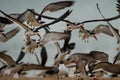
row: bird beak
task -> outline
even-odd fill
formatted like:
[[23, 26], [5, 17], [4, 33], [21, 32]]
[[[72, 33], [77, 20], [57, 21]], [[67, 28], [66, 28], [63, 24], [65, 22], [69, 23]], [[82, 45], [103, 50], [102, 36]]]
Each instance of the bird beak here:
[[41, 37], [39, 33], [37, 31], [36, 35], [41, 39]]
[[71, 62], [75, 63], [76, 62], [73, 58], [71, 61]]
[[94, 35], [93, 37], [97, 40], [97, 37]]
[[84, 29], [83, 24], [80, 24], [80, 28], [83, 29]]
[[39, 43], [39, 46], [42, 47], [43, 47], [43, 43]]
[[6, 38], [7, 38], [6, 34], [3, 32], [1, 32], [2, 35]]

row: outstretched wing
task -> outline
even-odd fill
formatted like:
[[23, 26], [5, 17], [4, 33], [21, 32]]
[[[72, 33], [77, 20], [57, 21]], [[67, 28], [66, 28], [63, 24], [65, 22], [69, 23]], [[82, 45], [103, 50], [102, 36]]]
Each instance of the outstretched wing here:
[[22, 48], [18, 57], [16, 61], [16, 63], [19, 63], [24, 57], [26, 53], [23, 52], [23, 49], [25, 48]]
[[14, 37], [20, 30], [18, 27], [16, 28], [15, 28], [7, 33], [6, 32], [6, 37], [2, 36], [0, 37], [0, 41], [3, 42], [5, 42]]
[[48, 11], [52, 12], [60, 10], [65, 8], [68, 7], [72, 6], [74, 3], [74, 1], [58, 1], [60, 2], [51, 3], [46, 6], [43, 10], [42, 13], [46, 12], [44, 11]]
[[13, 22], [23, 28], [27, 31], [32, 31], [30, 28], [18, 20], [10, 16], [4, 12], [0, 10], [0, 11], [4, 16], [5, 14], [5, 18], [6, 17]]
[[42, 26], [35, 29], [34, 31], [36, 32], [40, 29], [46, 27], [47, 27], [60, 21], [64, 19], [68, 16], [69, 16], [72, 11], [73, 10], [69, 10], [67, 11], [63, 14], [63, 15], [51, 22]]
[[[74, 1], [61, 1], [57, 2], [48, 4], [46, 7], [45, 6], [41, 13], [41, 15], [45, 12], [47, 11], [54, 12], [65, 8], [68, 7], [72, 6], [74, 3]], [[39, 15], [38, 20], [40, 20], [41, 16], [40, 17]]]
[[10, 24], [12, 23], [13, 22], [8, 19], [4, 17], [1, 17], [0, 15], [0, 23], [9, 24]]
[[101, 24], [97, 26], [97, 27], [93, 29], [93, 33], [98, 34], [98, 33], [102, 33], [113, 37], [114, 36], [110, 29], [109, 29], [108, 25], [103, 25]]
[[16, 64], [12, 57], [6, 54], [5, 55], [5, 51], [0, 51], [0, 58], [6, 62], [8, 66], [15, 66]]
[[117, 2], [117, 10], [120, 15], [120, 0], [117, 0], [118, 4]]
[[45, 66], [45, 65], [47, 61], [48, 55], [47, 57], [47, 52], [45, 47], [44, 46], [41, 50], [40, 57], [41, 55], [41, 65], [44, 66]]

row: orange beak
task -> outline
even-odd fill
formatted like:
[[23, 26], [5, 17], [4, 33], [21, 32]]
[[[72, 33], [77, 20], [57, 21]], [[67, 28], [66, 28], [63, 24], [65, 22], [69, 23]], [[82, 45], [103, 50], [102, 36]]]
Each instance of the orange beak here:
[[83, 24], [80, 24], [80, 28], [84, 29]]
[[37, 31], [36, 35], [41, 39], [41, 37], [39, 33]]
[[94, 35], [93, 37], [97, 40], [97, 37]]
[[98, 80], [95, 76], [93, 79], [94, 80]]
[[3, 32], [1, 32], [2, 35], [6, 38], [7, 38], [6, 34]]
[[40, 43], [39, 46], [42, 47], [43, 47], [43, 43]]

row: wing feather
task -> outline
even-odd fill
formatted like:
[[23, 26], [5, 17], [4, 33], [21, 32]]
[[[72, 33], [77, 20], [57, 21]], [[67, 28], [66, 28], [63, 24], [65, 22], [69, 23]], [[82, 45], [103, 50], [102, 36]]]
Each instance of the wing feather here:
[[[5, 42], [9, 40], [15, 36], [21, 30], [18, 27], [13, 29], [14, 29], [8, 32], [8, 33], [6, 33], [6, 37], [3, 36], [0, 37], [0, 40], [1, 42]], [[6, 38], [7, 37], [7, 38]]]

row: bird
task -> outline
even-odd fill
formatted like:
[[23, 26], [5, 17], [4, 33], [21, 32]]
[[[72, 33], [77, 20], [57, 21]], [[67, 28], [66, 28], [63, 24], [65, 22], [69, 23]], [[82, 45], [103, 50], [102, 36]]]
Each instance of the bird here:
[[15, 36], [20, 30], [21, 29], [17, 27], [13, 29], [6, 33], [4, 33], [2, 34], [6, 36], [1, 36], [0, 38], [0, 42], [4, 42], [5, 43], [6, 42]]
[[0, 51], [0, 59], [2, 59], [2, 62], [3, 60], [6, 64], [6, 65], [11, 67], [12, 66], [16, 66], [17, 65], [15, 61], [14, 61], [12, 57], [4, 53], [8, 52], [6, 51]]
[[69, 60], [74, 60], [76, 62], [79, 60], [85, 59], [89, 61], [90, 63], [90, 61], [99, 60], [103, 62], [109, 61], [108, 60], [108, 56], [105, 52], [99, 51], [91, 51], [88, 53], [73, 53], [66, 59]]
[[46, 5], [40, 14], [40, 17], [39, 15], [37, 19], [38, 21], [41, 20], [41, 15], [46, 12], [48, 11], [53, 12], [63, 9], [67, 7], [69, 7], [73, 5], [74, 3], [74, 1], [61, 1], [57, 2], [51, 3], [47, 5]]
[[8, 15], [4, 12], [0, 10], [1, 13], [5, 15], [8, 19], [15, 23], [22, 28], [26, 30], [25, 31], [29, 32], [30, 34], [30, 35], [34, 36], [32, 35], [36, 35], [41, 36], [37, 34], [40, 34], [38, 32], [34, 32], [33, 29], [32, 31], [30, 27], [29, 29], [29, 27], [18, 20]]
[[[28, 9], [22, 13], [13, 13], [8, 15], [18, 20], [23, 23], [24, 22], [25, 22], [29, 25], [34, 26], [39, 26], [39, 23], [36, 21], [35, 16], [31, 11], [34, 11], [34, 9]], [[3, 24], [10, 25], [8, 24], [13, 24], [13, 22], [6, 17], [1, 17], [0, 15], [0, 23]]]
[[92, 68], [91, 73], [93, 76], [97, 76], [94, 74], [100, 71], [102, 71], [106, 73], [107, 75], [107, 77], [114, 77], [118, 75], [119, 73], [120, 75], [120, 70], [119, 72], [120, 65], [116, 64], [113, 64], [109, 62], [101, 62], [97, 64]]
[[[85, 29], [83, 24], [69, 23], [67, 25], [67, 29], [65, 30], [72, 30], [70, 31], [77, 29], [79, 29], [79, 37], [82, 37], [82, 40], [85, 40], [83, 41], [88, 42], [89, 37], [94, 37], [97, 41], [97, 38], [93, 32], [89, 30]], [[83, 35], [82, 36], [82, 34], [83, 34]]]

